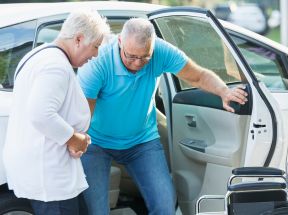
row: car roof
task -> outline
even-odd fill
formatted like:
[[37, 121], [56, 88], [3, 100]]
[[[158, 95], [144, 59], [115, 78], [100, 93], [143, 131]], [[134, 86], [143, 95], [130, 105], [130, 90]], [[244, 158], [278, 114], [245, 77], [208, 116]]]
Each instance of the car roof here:
[[[127, 16], [137, 16], [137, 14], [143, 14], [167, 7], [168, 6], [153, 4], [134, 2], [104, 1], [91, 1], [87, 2], [68, 2], [46, 3], [22, 3], [4, 4], [0, 4], [0, 28], [3, 27], [23, 22], [49, 16], [64, 14], [77, 10], [87, 10], [94, 11], [96, 10], [105, 15], [105, 11], [109, 11], [112, 16], [115, 10], [115, 16], [119, 16], [119, 14], [124, 14]], [[288, 48], [282, 45], [260, 35], [228, 22], [220, 20], [222, 24], [226, 29], [230, 29], [232, 31], [240, 33], [256, 39], [288, 54]]]
[[137, 14], [137, 12], [141, 14], [145, 14], [148, 12], [152, 11], [166, 7], [167, 6], [153, 4], [143, 3], [129, 2], [107, 1], [91, 1], [89, 2], [69, 2], [47, 3], [28, 3], [0, 4], [0, 28], [2, 27], [11, 25], [39, 18], [44, 17], [61, 14], [66, 14], [73, 11], [78, 10], [84, 10], [84, 9], [92, 11], [98, 10], [99, 11], [135, 11], [131, 14]]

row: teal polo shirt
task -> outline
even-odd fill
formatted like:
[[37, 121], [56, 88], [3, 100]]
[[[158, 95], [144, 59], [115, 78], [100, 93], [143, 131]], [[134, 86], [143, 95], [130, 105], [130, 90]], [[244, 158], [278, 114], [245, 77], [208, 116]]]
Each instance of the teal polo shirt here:
[[157, 37], [152, 57], [148, 63], [139, 71], [135, 74], [128, 71], [122, 62], [118, 42], [117, 40], [100, 48], [98, 57], [91, 60], [78, 70], [78, 79], [86, 97], [90, 99], [96, 99], [96, 104], [90, 127], [88, 133], [91, 137], [92, 143], [108, 149], [126, 149], [138, 144], [153, 140], [159, 137], [157, 126], [154, 98], [155, 92], [157, 88], [157, 82], [160, 75], [165, 72], [170, 72], [176, 74], [185, 66], [188, 60], [186, 55], [175, 47]]

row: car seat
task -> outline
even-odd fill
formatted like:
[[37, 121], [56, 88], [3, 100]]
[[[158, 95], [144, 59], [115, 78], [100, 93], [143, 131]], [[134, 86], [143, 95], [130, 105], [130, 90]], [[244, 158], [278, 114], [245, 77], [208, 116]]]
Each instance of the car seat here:
[[110, 170], [110, 181], [109, 196], [110, 200], [109, 198], [110, 209], [111, 208], [117, 207], [116, 206], [118, 199], [120, 191], [119, 186], [120, 188], [121, 172], [120, 168], [113, 166], [112, 166]]

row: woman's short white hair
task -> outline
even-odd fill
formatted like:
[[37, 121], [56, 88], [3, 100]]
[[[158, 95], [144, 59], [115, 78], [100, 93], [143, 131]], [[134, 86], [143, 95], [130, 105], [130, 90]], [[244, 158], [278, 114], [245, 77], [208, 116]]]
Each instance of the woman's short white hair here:
[[121, 42], [122, 46], [129, 38], [134, 38], [139, 45], [140, 46], [145, 47], [148, 42], [151, 42], [152, 47], [154, 45], [155, 37], [155, 31], [153, 25], [147, 19], [141, 18], [132, 18], [125, 22], [125, 23], [121, 32]]
[[60, 32], [58, 36], [58, 38], [65, 39], [69, 39], [73, 38], [76, 34], [83, 34], [84, 38], [85, 38], [84, 42], [85, 44], [89, 44], [96, 41], [100, 41], [105, 37], [110, 34], [110, 28], [108, 24], [107, 23], [105, 18], [101, 17], [97, 11], [80, 11], [76, 12], [73, 12], [69, 14], [69, 15], [63, 24]]

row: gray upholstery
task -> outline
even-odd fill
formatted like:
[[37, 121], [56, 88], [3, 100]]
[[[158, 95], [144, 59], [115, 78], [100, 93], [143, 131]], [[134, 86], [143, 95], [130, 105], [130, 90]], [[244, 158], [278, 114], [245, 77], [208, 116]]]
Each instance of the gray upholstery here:
[[120, 190], [119, 188], [121, 177], [121, 170], [117, 167], [112, 166], [110, 172], [110, 187], [109, 192], [110, 204], [110, 208], [114, 208], [116, 206], [118, 199]]
[[110, 215], [137, 215], [132, 209], [128, 208], [122, 208], [120, 209], [112, 210], [110, 213]]

